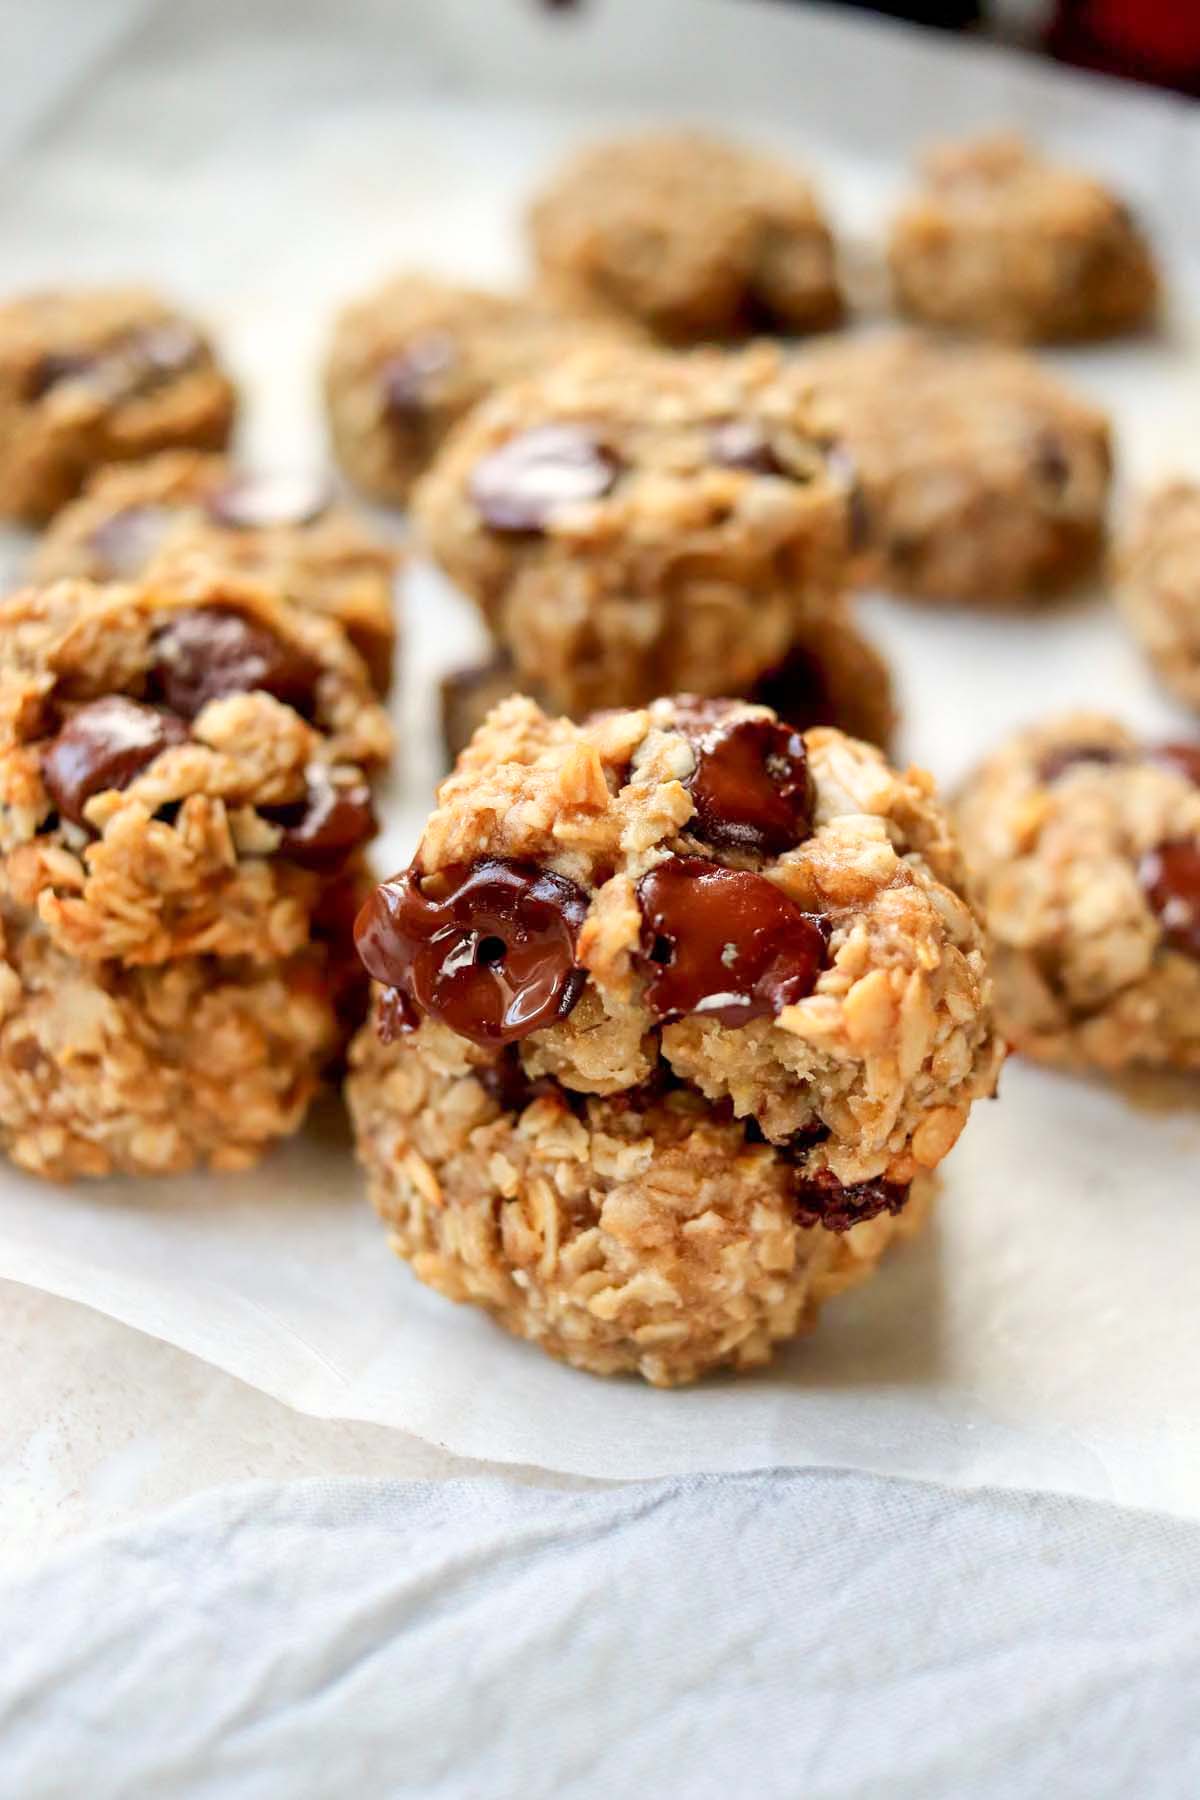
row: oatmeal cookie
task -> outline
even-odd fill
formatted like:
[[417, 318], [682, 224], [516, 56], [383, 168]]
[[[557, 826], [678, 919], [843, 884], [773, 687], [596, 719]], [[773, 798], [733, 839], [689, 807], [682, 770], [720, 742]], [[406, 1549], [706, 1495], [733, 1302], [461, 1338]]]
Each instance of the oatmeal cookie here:
[[999, 1023], [1016, 1050], [1045, 1061], [1114, 1070], [1137, 1064], [1200, 1070], [1200, 742], [1144, 746], [1116, 722], [1100, 715], [1078, 714], [1018, 733], [991, 756], [968, 783], [957, 808], [963, 844], [991, 939]]
[[1188, 707], [1200, 712], [1200, 483], [1181, 479], [1167, 483], [1146, 497], [1115, 557], [1116, 599], [1123, 616], [1167, 688]]
[[218, 451], [227, 443], [236, 407], [233, 385], [217, 363], [210, 342], [196, 324], [150, 291], [133, 288], [44, 291], [0, 304], [0, 510], [7, 516], [33, 522], [45, 520], [78, 493], [89, 473], [106, 463], [135, 460], [172, 446]]
[[545, 278], [562, 289], [628, 314], [668, 341], [687, 342], [743, 335], [757, 330], [799, 332], [827, 328], [839, 320], [842, 310], [831, 231], [810, 184], [793, 169], [771, 157], [696, 132], [658, 131], [590, 146], [568, 163], [530, 208], [532, 245]]
[[297, 1130], [321, 1072], [344, 1033], [327, 954], [317, 945], [274, 964], [187, 957], [151, 968], [79, 961], [61, 952], [31, 913], [9, 904], [0, 909], [0, 1149], [29, 1172], [53, 1180], [125, 1174], [160, 1176], [205, 1166], [224, 1172], [247, 1168], [276, 1140]]
[[377, 889], [355, 928], [362, 958], [378, 983], [375, 1022], [357, 1039], [348, 1093], [373, 1197], [402, 1256], [443, 1293], [488, 1307], [505, 1325], [584, 1369], [633, 1370], [662, 1385], [687, 1380], [720, 1363], [744, 1368], [812, 1321], [821, 1298], [874, 1266], [913, 1190], [953, 1147], [975, 1099], [993, 1091], [999, 1063], [980, 928], [962, 894], [959, 855], [926, 775], [893, 772], [879, 752], [828, 728], [797, 733], [760, 705], [682, 697], [572, 725], [517, 697], [497, 707], [442, 787], [411, 867]]
[[172, 568], [202, 553], [228, 572], [258, 580], [300, 606], [337, 620], [366, 663], [377, 692], [387, 692], [396, 641], [392, 588], [398, 557], [352, 510], [336, 501], [324, 478], [308, 475], [257, 475], [237, 471], [225, 458], [188, 451], [169, 451], [138, 464], [107, 467], [89, 480], [82, 497], [57, 515], [35, 553], [30, 575], [37, 584], [72, 576], [102, 583], [169, 576]]
[[925, 186], [901, 209], [892, 229], [889, 258], [897, 303], [903, 311], [933, 324], [1009, 340], [1046, 342], [1104, 338], [1148, 324], [1157, 308], [1158, 280], [1151, 252], [1129, 208], [1093, 178], [1047, 161], [1015, 135], [998, 134], [941, 146], [925, 157]]
[[[839, 660], [848, 653], [853, 630], [842, 600], [849, 559], [847, 490], [825, 447], [827, 439], [805, 383], [774, 346], [760, 345], [742, 353], [699, 352], [686, 356], [605, 346], [579, 353], [545, 374], [496, 392], [458, 429], [416, 492], [416, 517], [430, 553], [478, 603], [501, 650], [513, 659], [518, 685], [543, 695], [548, 705], [577, 718], [596, 708], [642, 704], [662, 691], [744, 694], [798, 651], [810, 649], [820, 661], [826, 640], [837, 635]], [[885, 687], [868, 700], [879, 717], [890, 707]], [[887, 671], [867, 653], [861, 669], [883, 681]]]
[[820, 400], [840, 415], [839, 440], [853, 464], [858, 483], [864, 576], [896, 591], [924, 598], [1003, 603], [1061, 591], [1094, 565], [1102, 548], [1112, 463], [1108, 422], [1104, 414], [1021, 351], [949, 344], [914, 333], [828, 341], [804, 352], [800, 363]]
[[344, 309], [336, 321], [325, 369], [325, 393], [330, 431], [337, 460], [349, 479], [368, 496], [386, 502], [405, 503], [413, 485], [432, 460], [451, 428], [496, 387], [536, 372], [596, 336], [630, 337], [630, 328], [605, 318], [574, 315], [546, 300], [477, 290], [411, 274], [399, 276]]
[[191, 572], [178, 569], [170, 586], [157, 581], [103, 586], [66, 580], [0, 601], [0, 886], [12, 902], [34, 911], [57, 948], [80, 959], [152, 964], [183, 956], [243, 956], [266, 961], [302, 950], [329, 885], [354, 870], [375, 827], [365, 772], [385, 758], [391, 741], [385, 716], [372, 695], [364, 666], [335, 623], [289, 605], [260, 585], [220, 575], [203, 558]]

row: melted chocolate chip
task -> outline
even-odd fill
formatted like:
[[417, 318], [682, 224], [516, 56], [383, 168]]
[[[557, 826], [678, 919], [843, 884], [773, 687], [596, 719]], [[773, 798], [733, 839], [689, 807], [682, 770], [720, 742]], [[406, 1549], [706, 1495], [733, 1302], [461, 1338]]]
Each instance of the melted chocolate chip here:
[[400, 1036], [414, 1031], [419, 1023], [419, 1016], [403, 992], [394, 987], [386, 987], [380, 994], [377, 1013], [377, 1033], [383, 1044], [390, 1044]]
[[827, 451], [826, 464], [829, 475], [842, 493], [846, 503], [849, 543], [852, 552], [860, 552], [866, 548], [871, 538], [870, 512], [865, 491], [859, 476], [857, 464], [851, 452], [843, 444], [832, 444]]
[[489, 527], [502, 532], [538, 532], [564, 507], [604, 497], [612, 488], [618, 475], [619, 461], [591, 427], [580, 423], [558, 423], [533, 428], [507, 441], [476, 464], [469, 480], [470, 496]]
[[797, 1221], [804, 1229], [820, 1226], [831, 1231], [841, 1233], [866, 1220], [885, 1212], [895, 1215], [901, 1211], [908, 1198], [909, 1186], [877, 1179], [845, 1186], [827, 1170], [799, 1181], [793, 1197]]
[[85, 804], [98, 793], [125, 787], [163, 751], [188, 739], [188, 731], [182, 719], [118, 695], [101, 698], [78, 709], [41, 753], [42, 780], [60, 815], [83, 825]]
[[1200, 786], [1200, 742], [1173, 741], [1152, 747], [1147, 753], [1151, 760], [1171, 768], [1182, 774], [1195, 785]]
[[1037, 769], [1038, 777], [1044, 784], [1052, 784], [1070, 769], [1080, 764], [1114, 765], [1126, 761], [1129, 753], [1121, 747], [1110, 744], [1069, 743], [1056, 746], [1047, 751], [1040, 760]]
[[25, 383], [25, 399], [36, 402], [53, 388], [69, 381], [85, 381], [112, 400], [133, 399], [197, 364], [205, 350], [199, 335], [185, 322], [168, 320], [131, 331], [105, 345], [45, 353], [37, 362]]
[[729, 419], [714, 426], [709, 432], [708, 445], [710, 458], [720, 466], [769, 475], [785, 475], [787, 471], [779, 461], [768, 436], [759, 421], [743, 419]]
[[1034, 444], [1034, 469], [1037, 476], [1056, 494], [1064, 490], [1070, 478], [1071, 469], [1065, 446], [1058, 433], [1049, 428], [1043, 428], [1037, 434]]
[[797, 648], [790, 653], [786, 660], [760, 678], [750, 696], [754, 703], [768, 706], [786, 723], [800, 730], [837, 724], [836, 711], [823, 665], [812, 651]]
[[758, 1017], [772, 1016], [811, 993], [825, 960], [827, 941], [823, 922], [802, 912], [776, 885], [756, 873], [729, 869], [702, 858], [670, 858], [643, 877], [636, 890], [642, 915], [640, 963], [649, 980], [644, 997], [658, 1018], [669, 1021], [694, 1013], [736, 1028]]
[[210, 494], [205, 509], [216, 524], [235, 530], [250, 530], [284, 526], [305, 526], [313, 523], [328, 510], [332, 497], [328, 482], [322, 477], [311, 474], [239, 475]]
[[171, 508], [148, 503], [125, 507], [101, 522], [89, 535], [88, 545], [94, 557], [103, 565], [98, 574], [100, 579], [133, 579], [142, 573], [161, 546], [175, 516]]
[[190, 720], [210, 701], [234, 694], [263, 690], [307, 716], [311, 713], [318, 669], [306, 654], [236, 612], [215, 608], [201, 608], [176, 612], [157, 634], [154, 682], [169, 709]]
[[1193, 957], [1200, 958], [1200, 840], [1175, 840], [1162, 843], [1144, 856], [1139, 867], [1139, 878], [1148, 903], [1160, 921], [1164, 941], [1171, 947]]
[[337, 866], [376, 833], [377, 823], [368, 784], [359, 778], [346, 785], [336, 784], [323, 764], [313, 764], [307, 772], [307, 789], [304, 801], [289, 806], [261, 807], [262, 815], [284, 827], [278, 853], [304, 867], [322, 870]]
[[454, 339], [446, 332], [431, 332], [414, 339], [401, 351], [386, 360], [380, 371], [384, 417], [394, 424], [407, 426], [420, 419], [427, 406], [431, 379], [450, 369], [458, 358]]
[[575, 961], [575, 942], [588, 908], [587, 896], [572, 882], [525, 862], [488, 858], [475, 864], [456, 864], [425, 877], [414, 867], [380, 885], [361, 911], [354, 931], [361, 959], [374, 978], [401, 991], [417, 1007], [477, 1044], [493, 1047], [512, 1043], [567, 1016], [578, 1000], [587, 977]]
[[788, 850], [810, 834], [812, 819], [812, 793], [804, 742], [798, 733], [774, 720], [750, 717], [731, 718], [723, 711], [713, 715], [713, 703], [681, 701], [675, 705], [676, 723], [693, 747], [697, 766], [685, 782], [696, 808], [688, 830], [714, 846], [771, 854]]

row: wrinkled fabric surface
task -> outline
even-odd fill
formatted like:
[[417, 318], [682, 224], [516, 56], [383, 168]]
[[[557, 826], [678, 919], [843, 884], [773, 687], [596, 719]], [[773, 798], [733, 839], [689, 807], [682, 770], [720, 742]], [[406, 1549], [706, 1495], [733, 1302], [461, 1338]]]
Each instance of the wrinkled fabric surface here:
[[1200, 1792], [1200, 1527], [1087, 1502], [1016, 1493], [956, 1494], [935, 1486], [847, 1474], [794, 1471], [656, 1482], [587, 1494], [550, 1493], [499, 1482], [258, 1484], [218, 1491], [63, 1555], [0, 1593], [0, 1786], [23, 1800], [219, 1795], [221, 1800], [377, 1796], [715, 1796], [1051, 1796], [1181, 1796]]

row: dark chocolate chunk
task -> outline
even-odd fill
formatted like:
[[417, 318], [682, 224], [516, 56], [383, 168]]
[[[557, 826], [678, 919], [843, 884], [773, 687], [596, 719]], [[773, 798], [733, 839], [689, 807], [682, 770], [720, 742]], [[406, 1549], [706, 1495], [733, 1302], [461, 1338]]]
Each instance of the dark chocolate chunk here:
[[327, 511], [332, 499], [329, 483], [322, 475], [296, 473], [237, 475], [207, 498], [206, 509], [216, 524], [232, 529], [251, 530], [282, 526], [304, 526], [313, 523]]
[[525, 1072], [517, 1045], [513, 1043], [506, 1046], [492, 1063], [472, 1067], [472, 1074], [503, 1113], [519, 1114], [536, 1099], [558, 1090], [558, 1084], [546, 1077], [531, 1080]]
[[518, 683], [512, 659], [507, 652], [498, 651], [493, 658], [482, 664], [452, 670], [441, 679], [440, 690], [442, 732], [448, 760], [452, 764], [468, 743], [492, 706], [517, 690]]
[[1119, 746], [1105, 743], [1064, 743], [1051, 748], [1040, 759], [1037, 772], [1040, 780], [1046, 784], [1052, 784], [1070, 769], [1080, 764], [1114, 765], [1128, 760], [1128, 752]]
[[125, 507], [100, 523], [89, 535], [88, 546], [103, 567], [98, 576], [102, 579], [133, 579], [141, 574], [158, 551], [176, 516], [170, 507], [147, 503]]
[[219, 608], [199, 608], [175, 612], [157, 634], [154, 683], [168, 707], [189, 720], [195, 717], [209, 701], [235, 694], [263, 690], [308, 717], [312, 710], [318, 667], [304, 652], [236, 612]]
[[421, 1011], [439, 1019], [459, 1035], [488, 1048], [510, 1044], [567, 1016], [581, 995], [587, 977], [575, 960], [575, 942], [588, 908], [588, 897], [574, 883], [529, 863], [491, 858], [423, 875], [415, 866], [381, 884], [363, 908], [354, 930], [361, 961], [376, 979], [399, 990]]
[[1167, 766], [1182, 774], [1195, 785], [1200, 786], [1200, 742], [1172, 741], [1151, 747], [1147, 753], [1150, 760]]
[[788, 473], [777, 458], [769, 437], [759, 421], [735, 418], [723, 421], [711, 428], [708, 441], [709, 453], [713, 461], [722, 466], [760, 474], [781, 475]]
[[862, 1222], [885, 1212], [895, 1215], [901, 1211], [909, 1196], [909, 1186], [877, 1179], [845, 1186], [827, 1170], [813, 1176], [799, 1179], [795, 1190], [794, 1201], [797, 1222], [806, 1229], [818, 1226], [834, 1232], [845, 1232]]
[[845, 445], [835, 443], [827, 450], [826, 465], [831, 478], [842, 493], [846, 503], [849, 545], [852, 552], [860, 552], [868, 546], [871, 538], [871, 523], [869, 505], [854, 456]]
[[204, 354], [204, 344], [193, 328], [182, 321], [166, 320], [130, 331], [104, 345], [48, 352], [38, 360], [25, 384], [25, 399], [36, 402], [53, 388], [67, 381], [85, 381], [114, 402], [137, 397], [197, 364]]
[[750, 696], [754, 703], [768, 706], [786, 723], [800, 730], [837, 724], [836, 710], [822, 663], [812, 651], [796, 648], [780, 665], [764, 674], [755, 685]]
[[284, 827], [278, 853], [304, 867], [323, 870], [335, 867], [375, 835], [377, 824], [368, 784], [359, 777], [347, 784], [336, 784], [325, 765], [315, 764], [307, 770], [305, 800], [294, 804], [259, 808], [263, 816]]
[[676, 724], [693, 746], [697, 766], [685, 782], [696, 809], [687, 829], [713, 846], [775, 855], [796, 845], [811, 833], [812, 790], [803, 738], [788, 726], [762, 717], [734, 717], [725, 712], [713, 713], [713, 702], [681, 700], [675, 704]]
[[490, 528], [505, 532], [538, 532], [564, 507], [605, 496], [612, 488], [618, 475], [619, 461], [591, 426], [581, 423], [558, 423], [535, 427], [509, 440], [476, 463], [469, 480], [470, 497]]
[[386, 987], [380, 993], [377, 1012], [376, 1027], [380, 1040], [385, 1044], [390, 1044], [400, 1036], [414, 1031], [419, 1023], [419, 1017], [415, 1009], [402, 991], [394, 987]]
[[666, 1022], [693, 1014], [736, 1028], [758, 1017], [770, 1017], [811, 993], [827, 956], [825, 923], [803, 912], [778, 886], [756, 873], [730, 869], [701, 858], [671, 858], [650, 871], [638, 884], [637, 894], [642, 916], [640, 965], [649, 978], [645, 996], [651, 1010]]
[[1143, 857], [1139, 867], [1139, 878], [1148, 902], [1160, 922], [1164, 941], [1171, 947], [1193, 957], [1200, 958], [1200, 840], [1185, 840], [1163, 842]]
[[74, 712], [53, 740], [41, 752], [42, 781], [61, 815], [83, 825], [85, 805], [96, 793], [124, 788], [165, 750], [188, 740], [188, 730], [181, 718], [116, 694], [93, 701]]
[[1056, 494], [1062, 493], [1069, 481], [1071, 470], [1066, 448], [1060, 435], [1050, 427], [1043, 427], [1036, 435], [1033, 454], [1035, 474]]
[[420, 419], [427, 405], [431, 380], [452, 367], [457, 358], [455, 342], [449, 332], [433, 331], [413, 339], [403, 350], [388, 358], [380, 369], [384, 416], [392, 423], [406, 426]]

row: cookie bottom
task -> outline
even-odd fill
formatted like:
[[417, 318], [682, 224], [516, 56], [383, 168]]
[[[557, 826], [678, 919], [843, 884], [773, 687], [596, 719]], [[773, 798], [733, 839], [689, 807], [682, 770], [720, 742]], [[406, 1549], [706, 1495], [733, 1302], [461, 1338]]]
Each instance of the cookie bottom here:
[[371, 1197], [397, 1252], [423, 1281], [451, 1299], [480, 1306], [505, 1328], [577, 1368], [599, 1374], [636, 1373], [656, 1386], [679, 1386], [721, 1366], [740, 1371], [768, 1362], [776, 1345], [811, 1329], [825, 1300], [870, 1276], [890, 1242], [917, 1230], [928, 1207], [929, 1179], [890, 1194], [900, 1211], [879, 1210], [842, 1230], [827, 1229], [807, 1212], [799, 1159], [756, 1139], [754, 1131], [689, 1088], [632, 1091], [603, 1098], [568, 1093], [552, 1081], [527, 1082], [514, 1056], [487, 1063], [460, 1041], [425, 1030], [386, 1045], [368, 1025], [352, 1047], [348, 1098]]
[[160, 966], [125, 969], [111, 963], [81, 964], [61, 953], [28, 914], [10, 906], [0, 922], [0, 1146], [22, 1169], [51, 1180], [124, 1174], [162, 1176], [204, 1166], [220, 1172], [247, 1169], [276, 1141], [298, 1129], [324, 1068], [345, 1038], [345, 983], [322, 951], [305, 952], [274, 965], [187, 957]]

